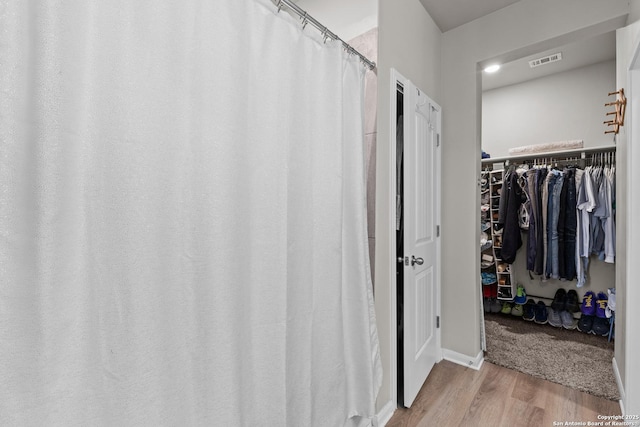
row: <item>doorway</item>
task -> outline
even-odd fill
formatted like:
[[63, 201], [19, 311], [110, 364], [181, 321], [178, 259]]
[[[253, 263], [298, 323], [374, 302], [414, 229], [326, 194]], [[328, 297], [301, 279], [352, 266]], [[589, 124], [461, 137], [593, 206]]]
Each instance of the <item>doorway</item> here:
[[[535, 53], [502, 65], [500, 70], [492, 74], [482, 71], [482, 151], [491, 157], [480, 161], [487, 181], [487, 204], [481, 189], [480, 204], [493, 213], [494, 196], [500, 191], [507, 191], [507, 181], [502, 182], [511, 165], [530, 169], [539, 167], [565, 172], [573, 166], [583, 170], [593, 159], [587, 150], [601, 149], [608, 154], [599, 158], [602, 164], [615, 164], [615, 144], [613, 136], [605, 133], [607, 93], [616, 91], [616, 36], [614, 31]], [[502, 320], [512, 322], [518, 318], [522, 328], [538, 327], [538, 332], [551, 334], [561, 331], [571, 331], [561, 336], [563, 340], [581, 342], [596, 333], [595, 328], [582, 332], [575, 330], [582, 318], [580, 310], [574, 312], [556, 298], [564, 293], [575, 292], [579, 305], [588, 292], [609, 296], [609, 288], [615, 289], [615, 264], [590, 256], [585, 284], [578, 287], [574, 278], [554, 275], [549, 279], [547, 271], [533, 271], [530, 264], [530, 235], [524, 222], [520, 224], [522, 243], [511, 263], [498, 263], [502, 256], [495, 257], [496, 281], [504, 280], [505, 286], [498, 281], [498, 290], [510, 289], [510, 298], [498, 298], [497, 310], [484, 308], [487, 317], [493, 317], [491, 325], [483, 318], [486, 338], [495, 328], [495, 321]], [[598, 337], [607, 352], [602, 358], [610, 386], [601, 396], [608, 397], [617, 393], [613, 369], [610, 362], [613, 357], [613, 343], [608, 344], [607, 337]], [[541, 353], [523, 357], [523, 365], [534, 359], [542, 360], [539, 376], [559, 382], [556, 378], [548, 378], [555, 363], [550, 358], [545, 365]], [[530, 300], [544, 308], [544, 315], [532, 319], [522, 312], [524, 303]], [[563, 311], [570, 314], [565, 322], [551, 321], [551, 313], [562, 314]], [[547, 145], [546, 152], [551, 154], [540, 157], [537, 152], [542, 144]], [[481, 263], [491, 269], [491, 260], [489, 256], [481, 259]], [[579, 377], [581, 373], [570, 370], [567, 377]], [[525, 295], [518, 305], [515, 300], [517, 293]], [[485, 299], [494, 299], [494, 295], [483, 292]], [[488, 342], [486, 355], [491, 355], [492, 349]], [[504, 238], [500, 235], [495, 240], [504, 244]], [[523, 353], [523, 347], [512, 350]], [[520, 176], [527, 175], [518, 169]]]

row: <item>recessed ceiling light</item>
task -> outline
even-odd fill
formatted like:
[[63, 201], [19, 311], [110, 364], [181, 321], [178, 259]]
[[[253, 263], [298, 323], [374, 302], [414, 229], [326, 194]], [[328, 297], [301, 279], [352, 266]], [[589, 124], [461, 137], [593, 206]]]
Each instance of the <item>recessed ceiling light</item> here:
[[484, 71], [488, 73], [493, 73], [499, 70], [500, 69], [500, 65], [496, 64], [494, 64], [485, 68]]

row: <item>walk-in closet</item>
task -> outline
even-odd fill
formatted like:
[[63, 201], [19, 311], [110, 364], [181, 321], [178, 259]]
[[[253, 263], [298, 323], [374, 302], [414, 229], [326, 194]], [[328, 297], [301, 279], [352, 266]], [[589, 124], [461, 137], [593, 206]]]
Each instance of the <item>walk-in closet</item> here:
[[506, 64], [496, 72], [482, 71], [482, 155], [479, 181], [480, 237], [480, 267], [483, 313], [482, 334], [486, 360], [513, 369], [613, 400], [619, 399], [612, 364], [615, 342], [616, 275], [616, 135], [623, 123], [626, 106], [624, 91], [616, 82], [616, 48], [615, 31], [539, 52]]

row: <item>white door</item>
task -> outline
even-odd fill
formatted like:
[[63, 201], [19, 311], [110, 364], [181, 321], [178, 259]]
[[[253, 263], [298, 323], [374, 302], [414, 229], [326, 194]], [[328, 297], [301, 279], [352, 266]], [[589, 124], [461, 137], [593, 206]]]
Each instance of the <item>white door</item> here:
[[404, 361], [404, 406], [410, 407], [434, 364], [440, 360], [439, 319], [439, 251], [440, 132], [441, 124], [441, 108], [412, 84], [405, 85], [404, 114], [405, 141], [404, 146], [404, 246], [404, 299], [403, 303], [404, 323]]

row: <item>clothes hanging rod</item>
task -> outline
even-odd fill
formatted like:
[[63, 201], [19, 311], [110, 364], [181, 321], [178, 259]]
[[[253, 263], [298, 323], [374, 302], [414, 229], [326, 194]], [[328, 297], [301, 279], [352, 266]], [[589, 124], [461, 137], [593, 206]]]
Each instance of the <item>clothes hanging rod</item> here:
[[357, 55], [364, 64], [371, 70], [376, 69], [376, 64], [355, 49], [339, 37], [334, 33], [328, 30], [329, 29], [311, 16], [304, 10], [290, 0], [278, 0], [276, 4], [278, 8], [278, 12], [281, 10], [283, 5], [286, 5], [289, 9], [297, 14], [301, 18], [302, 22], [303, 28], [308, 24], [310, 24], [320, 31], [325, 40], [328, 39], [340, 41], [347, 52]]
[[483, 165], [508, 161], [525, 160], [543, 158], [572, 157], [578, 157], [583, 158], [587, 154], [616, 151], [616, 145], [609, 145], [607, 146], [603, 146], [586, 148], [582, 148], [560, 151], [555, 151], [540, 153], [531, 153], [500, 157], [483, 159], [481, 161]]

